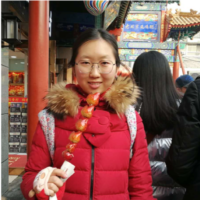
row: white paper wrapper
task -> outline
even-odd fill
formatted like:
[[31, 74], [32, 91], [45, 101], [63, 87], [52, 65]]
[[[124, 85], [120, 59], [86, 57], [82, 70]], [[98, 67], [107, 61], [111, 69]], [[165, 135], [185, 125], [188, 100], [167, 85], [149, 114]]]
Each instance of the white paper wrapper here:
[[49, 198], [49, 200], [57, 200], [57, 196], [55, 194], [54, 196]]
[[62, 170], [66, 172], [67, 172], [67, 178], [65, 179], [60, 179], [64, 182], [75, 173], [74, 170], [75, 166], [69, 162], [65, 161], [64, 161], [63, 165], [61, 167]]
[[[67, 172], [67, 178], [66, 179], [62, 179], [62, 178], [60, 179], [64, 182], [63, 183], [70, 177], [75, 173], [74, 170], [75, 166], [69, 162], [65, 161], [64, 160], [63, 166], [62, 164], [61, 169], [66, 172]], [[49, 200], [57, 200], [57, 196], [55, 194], [54, 196], [49, 198]]]

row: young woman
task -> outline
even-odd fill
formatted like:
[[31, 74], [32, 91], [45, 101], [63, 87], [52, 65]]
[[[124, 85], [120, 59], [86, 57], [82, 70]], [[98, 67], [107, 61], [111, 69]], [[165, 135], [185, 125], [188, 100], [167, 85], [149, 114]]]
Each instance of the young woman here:
[[153, 183], [153, 196], [159, 200], [181, 200], [183, 197], [185, 190], [186, 189], [182, 188], [176, 183], [168, 176], [165, 161], [165, 159], [172, 141], [172, 130], [174, 123], [175, 115], [177, 111], [179, 103], [179, 96], [176, 91], [172, 78], [168, 62], [164, 55], [158, 52], [154, 51], [149, 51], [151, 52], [146, 52], [140, 55], [136, 60], [133, 67], [133, 71], [137, 85], [141, 88], [142, 92], [142, 98], [138, 102], [136, 108], [139, 112], [143, 121], [146, 133], [148, 145], [149, 156], [152, 173]]
[[[26, 167], [26, 171], [21, 186], [22, 191], [26, 199], [48, 199], [48, 195], [53, 196], [55, 193], [59, 200], [125, 200], [153, 200], [152, 193], [152, 182], [151, 173], [148, 156], [146, 137], [141, 119], [137, 113], [133, 110], [131, 116], [127, 114], [136, 102], [139, 92], [131, 77], [117, 77], [117, 70], [120, 65], [120, 61], [118, 53], [118, 47], [114, 37], [104, 30], [98, 29], [89, 29], [82, 34], [74, 44], [72, 56], [70, 64], [73, 68], [78, 84], [74, 85], [55, 86], [46, 97], [48, 101], [47, 112], [43, 111], [40, 113], [39, 121], [33, 141], [32, 150]], [[63, 183], [59, 178], [66, 178], [69, 174], [60, 169], [61, 166], [65, 159], [75, 166], [75, 173], [68, 180]], [[48, 177], [50, 178], [43, 182], [45, 186], [38, 185], [38, 180]], [[132, 149], [132, 155], [130, 160], [130, 145], [132, 144], [131, 137], [134, 142]], [[131, 135], [131, 130], [133, 131], [137, 129], [135, 140]], [[48, 115], [54, 116], [55, 121], [51, 121]], [[95, 99], [100, 93], [99, 104]], [[46, 136], [51, 138], [50, 142], [45, 139]], [[52, 125], [56, 129], [52, 131]], [[89, 112], [92, 107], [93, 112]], [[29, 191], [35, 191], [30, 194]]]

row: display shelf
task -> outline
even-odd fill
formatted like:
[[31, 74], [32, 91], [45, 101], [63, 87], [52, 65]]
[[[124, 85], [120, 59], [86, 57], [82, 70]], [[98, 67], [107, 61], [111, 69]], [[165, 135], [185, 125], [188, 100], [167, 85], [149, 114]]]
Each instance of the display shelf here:
[[24, 95], [20, 95], [22, 96], [9, 96], [9, 98], [25, 98]]
[[27, 155], [27, 153], [21, 153], [15, 152], [17, 153], [11, 152], [13, 153], [9, 152], [9, 155]]

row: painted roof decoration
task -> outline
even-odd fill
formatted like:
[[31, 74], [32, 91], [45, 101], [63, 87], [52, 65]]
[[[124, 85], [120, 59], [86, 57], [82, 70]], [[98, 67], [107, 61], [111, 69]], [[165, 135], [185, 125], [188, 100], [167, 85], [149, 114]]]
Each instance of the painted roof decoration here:
[[121, 4], [119, 12], [118, 19], [116, 23], [116, 28], [120, 28], [125, 21], [125, 19], [127, 15], [131, 5], [131, 2], [127, 1], [122, 1]]
[[132, 2], [130, 1], [121, 1], [121, 3], [119, 13], [115, 20], [114, 20], [108, 28], [108, 30], [112, 30], [121, 28], [123, 24], [124, 23], [126, 18], [131, 6]]
[[167, 11], [166, 16], [166, 22], [165, 27], [166, 25], [165, 32], [165, 39], [170, 38], [177, 40], [180, 39], [184, 39], [188, 37], [191, 39], [192, 39], [194, 35], [200, 31], [200, 12], [198, 15], [197, 11], [195, 11], [191, 9], [190, 12], [190, 13], [185, 12], [181, 12], [181, 11], [177, 9], [175, 14], [173, 14], [171, 9]]
[[180, 5], [180, 0], [135, 0], [137, 1], [133, 0], [132, 2], [141, 2], [154, 3], [154, 2], [157, 3], [178, 3], [176, 4]]
[[84, 3], [84, 4], [86, 8], [89, 13], [95, 16], [97, 16], [103, 13], [105, 10], [109, 2], [109, 0], [100, 1], [98, 0], [89, 0], [91, 1], [85, 0]]

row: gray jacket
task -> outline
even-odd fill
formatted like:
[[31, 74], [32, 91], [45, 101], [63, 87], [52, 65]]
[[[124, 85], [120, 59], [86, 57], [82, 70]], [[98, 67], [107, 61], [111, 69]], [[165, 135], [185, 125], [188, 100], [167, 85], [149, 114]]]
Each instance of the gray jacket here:
[[168, 153], [172, 140], [172, 135], [173, 131], [171, 130], [167, 130], [169, 131], [163, 131], [161, 135], [156, 135], [149, 145], [148, 144], [149, 157], [152, 173], [153, 185], [152, 183], [153, 189], [153, 196], [159, 200], [182, 200], [185, 192], [185, 188], [184, 188], [179, 185], [167, 174], [167, 170], [165, 162], [165, 159]]

